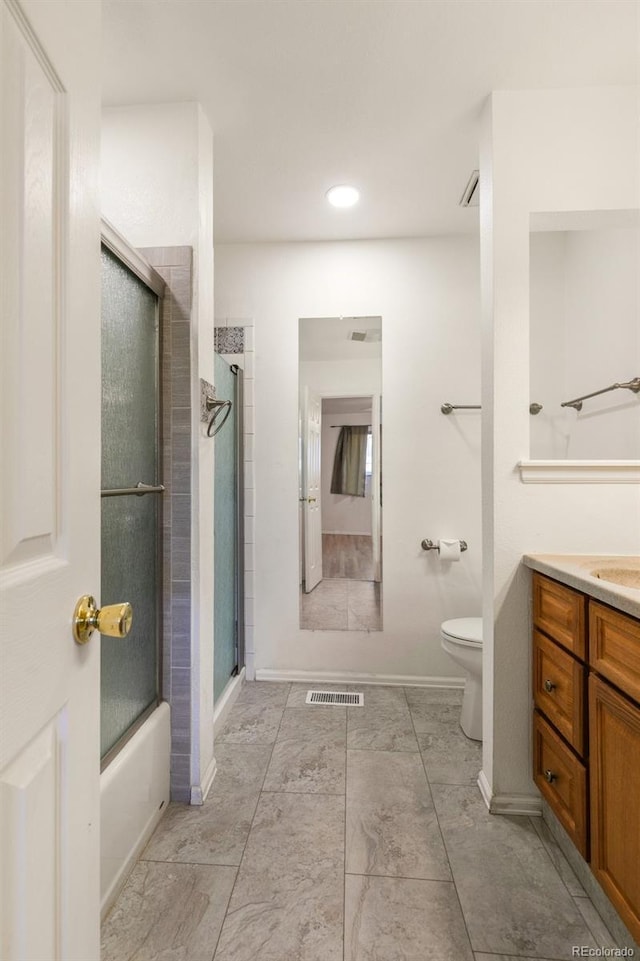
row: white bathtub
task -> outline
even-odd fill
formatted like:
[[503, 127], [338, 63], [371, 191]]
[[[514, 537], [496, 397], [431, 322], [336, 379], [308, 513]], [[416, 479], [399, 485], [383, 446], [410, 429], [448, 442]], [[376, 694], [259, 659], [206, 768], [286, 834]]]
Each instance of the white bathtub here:
[[163, 814], [169, 801], [170, 779], [170, 711], [168, 703], [162, 702], [109, 765], [101, 776], [101, 904], [102, 918], [107, 913], [135, 862]]

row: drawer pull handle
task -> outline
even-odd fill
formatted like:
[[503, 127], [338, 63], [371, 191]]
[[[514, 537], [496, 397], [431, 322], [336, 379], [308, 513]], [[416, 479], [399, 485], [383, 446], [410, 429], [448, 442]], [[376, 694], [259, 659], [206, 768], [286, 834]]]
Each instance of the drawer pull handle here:
[[545, 780], [549, 783], [553, 783], [557, 779], [557, 775], [548, 768], [544, 773]]
[[549, 679], [546, 679], [544, 683], [544, 687], [546, 691], [550, 693], [556, 688], [556, 684]]

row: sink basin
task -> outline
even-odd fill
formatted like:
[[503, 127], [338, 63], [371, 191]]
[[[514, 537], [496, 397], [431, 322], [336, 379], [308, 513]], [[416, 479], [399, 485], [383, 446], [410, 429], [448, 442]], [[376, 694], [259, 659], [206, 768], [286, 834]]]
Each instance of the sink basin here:
[[633, 568], [609, 566], [595, 569], [591, 572], [592, 576], [623, 586], [633, 588], [640, 590], [640, 568]]

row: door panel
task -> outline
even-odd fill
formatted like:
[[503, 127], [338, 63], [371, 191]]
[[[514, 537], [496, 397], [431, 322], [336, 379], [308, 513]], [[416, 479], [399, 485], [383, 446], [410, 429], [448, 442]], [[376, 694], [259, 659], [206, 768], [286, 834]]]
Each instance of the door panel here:
[[101, 753], [104, 766], [114, 756], [105, 757], [158, 700], [159, 691], [160, 579], [159, 547], [163, 495], [161, 489], [144, 494], [113, 494], [119, 490], [130, 490], [140, 483], [159, 488], [159, 297], [105, 245], [101, 253], [102, 273], [102, 446], [102, 560], [101, 597], [103, 605], [128, 600], [136, 611], [130, 633], [125, 638], [105, 637], [101, 639]]
[[304, 492], [305, 502], [303, 506], [305, 523], [304, 542], [305, 559], [304, 572], [304, 589], [307, 594], [313, 590], [322, 579], [322, 525], [321, 502], [321, 432], [322, 406], [321, 397], [306, 390], [305, 405], [305, 416], [303, 425], [304, 435], [304, 455], [305, 475]]
[[374, 581], [380, 582], [382, 578], [381, 564], [382, 560], [381, 553], [381, 540], [382, 534], [381, 521], [381, 398], [378, 394], [372, 396], [372, 465], [371, 488], [372, 510], [372, 542]]
[[116, 603], [123, 599], [131, 603], [135, 614], [129, 634], [125, 638], [105, 637], [100, 638], [101, 658], [101, 720], [100, 757], [104, 758], [148, 708], [158, 702], [158, 675], [158, 524], [159, 496], [151, 494], [102, 498], [102, 556], [101, 595], [103, 604]]
[[2, 636], [0, 679], [0, 956], [5, 960], [97, 961], [99, 925], [99, 639], [81, 648], [72, 639], [71, 621], [77, 597], [99, 589], [100, 377], [99, 354], [99, 230], [97, 184], [100, 90], [95, 64], [99, 61], [100, 7], [94, 0], [72, 5], [52, 0], [46, 3], [0, 0], [2, 174], [0, 184], [0, 256], [2, 263], [2, 346], [0, 352], [0, 502], [2, 514], [0, 553]]

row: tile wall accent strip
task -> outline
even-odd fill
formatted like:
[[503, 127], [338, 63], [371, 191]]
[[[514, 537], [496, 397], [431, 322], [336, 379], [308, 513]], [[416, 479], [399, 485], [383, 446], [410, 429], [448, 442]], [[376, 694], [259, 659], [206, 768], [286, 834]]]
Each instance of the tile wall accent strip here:
[[244, 326], [230, 326], [226, 327], [214, 327], [214, 350], [219, 353], [232, 354], [244, 353], [245, 330]]
[[191, 432], [191, 359], [190, 355], [192, 292], [192, 251], [190, 247], [143, 248], [142, 253], [167, 283], [160, 316], [162, 412], [161, 410], [163, 505], [163, 620], [162, 697], [171, 704], [171, 798], [175, 801], [189, 801], [191, 790], [191, 753], [192, 749], [190, 676], [191, 672]]
[[211, 418], [212, 412], [207, 409], [207, 399], [215, 399], [216, 394], [214, 386], [204, 379], [200, 377], [200, 419], [201, 423], [208, 423]]

